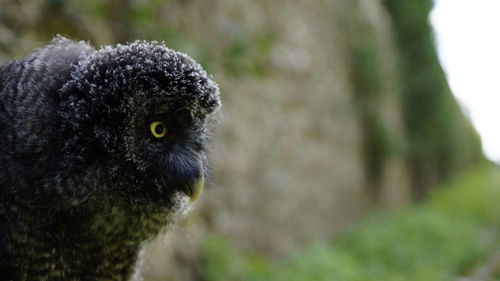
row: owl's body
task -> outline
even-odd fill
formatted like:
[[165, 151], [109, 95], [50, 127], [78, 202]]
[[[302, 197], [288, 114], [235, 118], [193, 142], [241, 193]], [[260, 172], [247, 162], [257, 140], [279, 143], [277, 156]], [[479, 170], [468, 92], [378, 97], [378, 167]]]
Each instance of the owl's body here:
[[217, 86], [200, 66], [187, 56], [171, 50], [160, 44], [140, 42], [95, 50], [83, 42], [75, 42], [59, 37], [27, 58], [0, 66], [0, 280], [28, 281], [49, 280], [130, 280], [134, 272], [134, 267], [143, 243], [158, 234], [187, 203], [207, 174], [206, 162], [207, 119], [220, 105]]

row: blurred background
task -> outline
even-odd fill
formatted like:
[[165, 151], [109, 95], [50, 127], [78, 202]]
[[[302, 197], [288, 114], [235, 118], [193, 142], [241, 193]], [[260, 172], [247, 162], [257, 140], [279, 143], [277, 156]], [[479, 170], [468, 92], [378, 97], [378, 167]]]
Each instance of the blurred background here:
[[[138, 39], [164, 41], [168, 47], [187, 53], [201, 63], [221, 86], [223, 104], [217, 124], [212, 156], [215, 176], [211, 186], [186, 218], [147, 246], [141, 273], [145, 281], [276, 280], [426, 280], [500, 280], [496, 279], [471, 279], [486, 266], [494, 277], [497, 234], [500, 210], [497, 174], [483, 155], [481, 141], [468, 116], [468, 109], [454, 98], [437, 54], [434, 32], [429, 19], [434, 4], [433, 0], [300, 0], [248, 1], [214, 0], [0, 0], [0, 63], [24, 57], [37, 47], [43, 46], [56, 34], [87, 41], [96, 46], [128, 42]], [[443, 18], [450, 10], [442, 9], [433, 22], [446, 22]], [[457, 22], [467, 23], [465, 6], [464, 17], [457, 16]], [[439, 43], [452, 51], [454, 43]]]

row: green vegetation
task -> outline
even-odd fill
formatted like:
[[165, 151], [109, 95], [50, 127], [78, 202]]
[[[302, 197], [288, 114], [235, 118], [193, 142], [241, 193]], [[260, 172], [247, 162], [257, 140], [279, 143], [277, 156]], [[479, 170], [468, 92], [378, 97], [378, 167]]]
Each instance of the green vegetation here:
[[385, 5], [392, 19], [392, 25], [395, 32], [396, 45], [399, 49], [402, 93], [401, 92], [402, 105], [408, 142], [408, 159], [413, 177], [414, 189], [414, 197], [419, 200], [425, 196], [429, 187], [441, 182], [456, 173], [475, 164], [482, 159], [481, 146], [478, 136], [452, 96], [444, 73], [439, 63], [435, 49], [432, 31], [428, 18], [430, 12], [433, 6], [433, 0], [402, 1], [398, 0], [383, 0]]
[[261, 77], [267, 75], [269, 68], [269, 58], [275, 39], [273, 33], [265, 33], [253, 35], [246, 34], [244, 29], [240, 28], [235, 34], [240, 34], [237, 36], [232, 36], [230, 45], [224, 50], [221, 63], [227, 73], [238, 77], [247, 76], [254, 76]]
[[346, 281], [392, 280], [411, 281], [427, 281], [450, 280], [455, 277], [468, 275], [491, 255], [495, 250], [499, 250], [497, 232], [500, 228], [500, 174], [498, 168], [492, 169], [488, 167], [456, 179], [433, 193], [427, 203], [404, 210], [396, 214], [380, 213], [357, 225], [330, 241], [319, 241], [289, 254], [283, 261], [271, 261], [255, 254], [247, 254], [238, 251], [225, 240], [215, 237], [207, 239], [204, 248], [205, 265], [204, 270], [207, 280], [228, 281], [278, 280], [293, 281], [325, 280]]
[[[431, 0], [404, 1], [392, 0], [383, 0], [392, 21], [395, 42], [382, 42], [373, 26], [364, 14], [357, 14], [356, 19], [346, 18], [344, 23], [348, 28], [348, 46], [351, 69], [350, 74], [354, 91], [354, 103], [362, 130], [365, 173], [368, 184], [368, 193], [376, 204], [385, 167], [391, 156], [400, 153], [403, 149], [411, 172], [412, 192], [413, 199], [422, 199], [426, 197], [430, 188], [446, 180], [450, 177], [483, 161], [480, 139], [468, 120], [461, 111], [451, 92], [435, 51], [432, 29], [428, 21], [428, 17], [433, 5]], [[386, 124], [383, 113], [383, 104], [389, 99], [388, 94], [396, 94], [401, 103], [404, 131], [403, 137], [396, 137]], [[386, 54], [389, 46], [394, 46], [398, 63], [394, 71], [388, 65]]]
[[363, 136], [363, 151], [365, 176], [370, 184], [368, 192], [372, 200], [377, 201], [379, 191], [384, 169], [389, 157], [397, 150], [397, 145], [390, 131], [386, 125], [381, 112], [381, 105], [386, 94], [384, 90], [384, 83], [391, 83], [393, 80], [384, 79], [384, 59], [380, 56], [384, 50], [378, 43], [375, 37], [375, 32], [372, 25], [366, 23], [362, 17], [358, 16], [360, 18], [352, 24], [349, 41], [349, 55], [351, 67], [350, 73], [354, 90], [354, 103], [361, 127]]

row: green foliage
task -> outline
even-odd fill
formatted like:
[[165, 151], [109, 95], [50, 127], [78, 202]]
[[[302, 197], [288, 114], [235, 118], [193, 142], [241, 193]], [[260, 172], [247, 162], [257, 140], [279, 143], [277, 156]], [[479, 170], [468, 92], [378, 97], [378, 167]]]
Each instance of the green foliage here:
[[302, 249], [297, 250], [281, 261], [270, 261], [258, 256], [245, 254], [237, 251], [225, 240], [213, 237], [205, 241], [204, 253], [206, 260], [204, 268], [207, 280], [249, 280], [302, 281], [317, 280], [356, 281], [383, 280], [408, 281], [451, 280], [456, 277], [467, 275], [496, 249], [499, 241], [494, 234], [500, 227], [500, 194], [498, 169], [486, 168], [458, 179], [434, 193], [428, 203], [393, 214], [381, 213], [358, 225], [331, 241], [319, 241]]
[[228, 74], [236, 76], [243, 76], [247, 75], [252, 76], [264, 76], [267, 74], [269, 67], [269, 59], [272, 48], [274, 44], [274, 35], [271, 33], [265, 33], [253, 35], [245, 34], [245, 30], [239, 30], [234, 33], [238, 34], [224, 50], [221, 63]]
[[423, 189], [445, 179], [464, 168], [476, 164], [482, 157], [481, 147], [478, 136], [462, 113], [457, 103], [452, 96], [443, 71], [439, 63], [435, 49], [432, 32], [428, 18], [433, 5], [433, 0], [402, 1], [398, 0], [384, 0], [385, 5], [392, 19], [396, 40], [400, 54], [400, 66], [402, 82], [402, 105], [409, 145], [408, 157], [417, 189], [416, 196], [421, 197], [425, 195]]
[[[365, 158], [365, 171], [368, 181], [372, 183], [373, 187], [377, 187], [382, 179], [382, 174], [387, 160], [391, 153], [395, 150], [395, 146], [391, 139], [391, 135], [384, 123], [381, 112], [380, 104], [384, 95], [382, 83], [384, 79], [380, 70], [382, 67], [383, 61], [380, 56], [382, 51], [374, 38], [375, 35], [371, 25], [364, 23], [361, 18], [358, 23], [354, 24], [350, 40], [350, 47], [351, 77], [354, 88], [354, 103], [356, 107], [362, 129], [363, 139], [363, 154]], [[372, 195], [376, 196], [377, 191], [373, 190]]]
[[203, 247], [203, 251], [205, 254], [205, 275], [208, 280], [227, 281], [258, 281], [265, 280], [272, 273], [270, 265], [266, 262], [264, 258], [250, 254], [242, 255], [233, 249], [229, 242], [219, 237], [212, 236], [206, 239]]

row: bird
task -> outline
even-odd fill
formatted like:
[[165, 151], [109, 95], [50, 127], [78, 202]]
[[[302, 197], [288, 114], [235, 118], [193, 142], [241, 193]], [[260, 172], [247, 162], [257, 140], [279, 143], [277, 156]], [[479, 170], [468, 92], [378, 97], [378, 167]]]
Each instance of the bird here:
[[201, 65], [187, 55], [169, 48], [162, 42], [134, 41], [130, 43], [92, 47], [90, 43], [57, 36], [48, 43], [27, 56], [0, 66], [0, 280], [21, 281], [49, 281], [139, 280], [138, 266], [145, 243], [163, 231], [190, 208], [201, 192], [210, 174], [209, 153], [216, 113], [221, 105], [219, 86]]

